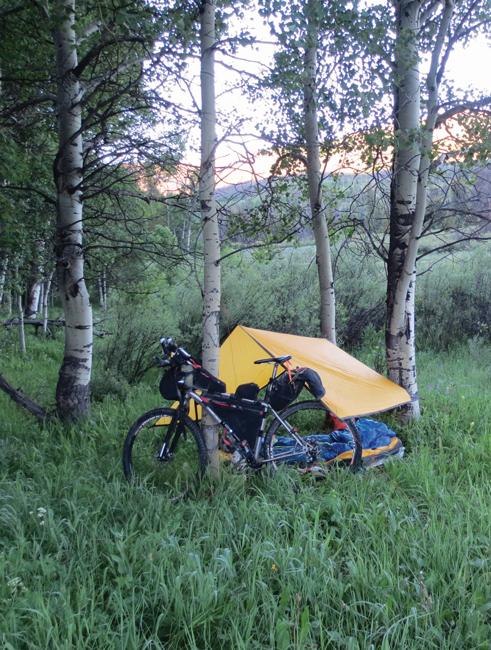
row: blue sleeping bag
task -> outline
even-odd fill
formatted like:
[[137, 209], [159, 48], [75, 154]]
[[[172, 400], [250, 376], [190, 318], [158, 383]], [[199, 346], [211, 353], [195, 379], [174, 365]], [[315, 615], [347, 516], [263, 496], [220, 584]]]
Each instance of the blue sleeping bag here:
[[[356, 425], [361, 437], [363, 449], [362, 457], [364, 466], [372, 466], [381, 464], [391, 457], [401, 457], [405, 451], [401, 441], [391, 429], [383, 423], [367, 418], [361, 418], [356, 421]], [[321, 446], [320, 462], [331, 463], [351, 460], [354, 447], [353, 438], [348, 430], [336, 430], [328, 434], [321, 433], [309, 435], [305, 438], [316, 442]], [[278, 436], [273, 447], [273, 455], [283, 453], [295, 447], [295, 440], [289, 437]], [[305, 455], [300, 453], [287, 462], [295, 464], [305, 462]]]

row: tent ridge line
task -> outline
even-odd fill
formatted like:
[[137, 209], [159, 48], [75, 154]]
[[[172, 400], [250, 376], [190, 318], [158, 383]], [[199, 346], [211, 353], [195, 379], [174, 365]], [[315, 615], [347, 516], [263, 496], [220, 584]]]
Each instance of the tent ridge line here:
[[249, 333], [245, 327], [246, 326], [239, 325], [244, 332], [258, 345], [269, 355], [271, 356], [275, 356], [272, 352], [265, 347], [261, 342], [256, 339], [253, 335]]
[[[267, 355], [272, 357], [291, 353], [290, 343], [295, 350], [296, 363], [319, 371], [328, 392], [321, 400], [325, 407], [343, 419], [354, 417], [368, 417], [397, 408], [411, 400], [404, 389], [342, 350], [331, 344], [328, 345], [342, 354], [338, 357], [334, 356], [336, 363], [330, 360], [332, 350], [321, 348], [318, 353], [310, 343], [329, 343], [325, 339], [321, 339], [252, 328], [238, 324], [236, 329], [248, 335], [248, 339]], [[346, 382], [342, 392], [336, 391], [332, 395], [329, 386], [336, 385], [338, 381]], [[259, 351], [251, 349], [249, 353], [249, 362], [253, 361], [253, 355]], [[361, 394], [361, 399], [357, 399], [358, 389]], [[321, 353], [318, 364], [315, 357]], [[273, 343], [273, 347], [269, 348], [268, 343]], [[364, 377], [367, 370], [369, 375]], [[307, 344], [307, 348], [301, 347]]]

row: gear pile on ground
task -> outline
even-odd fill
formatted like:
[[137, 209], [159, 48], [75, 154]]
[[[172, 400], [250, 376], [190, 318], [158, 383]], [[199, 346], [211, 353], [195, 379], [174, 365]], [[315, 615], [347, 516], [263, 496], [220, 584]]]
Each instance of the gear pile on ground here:
[[[401, 458], [405, 452], [401, 441], [394, 432], [384, 423], [367, 418], [361, 418], [356, 421], [356, 426], [361, 436], [363, 448], [362, 457], [364, 467], [371, 467], [380, 465], [390, 459]], [[342, 462], [351, 462], [354, 446], [353, 439], [348, 429], [337, 429], [329, 433], [318, 433], [308, 436], [312, 441], [316, 441], [321, 449], [319, 463], [325, 466]], [[276, 454], [287, 452], [295, 443], [293, 438], [280, 436], [276, 439], [273, 449]], [[306, 461], [301, 453], [289, 462], [300, 466]]]

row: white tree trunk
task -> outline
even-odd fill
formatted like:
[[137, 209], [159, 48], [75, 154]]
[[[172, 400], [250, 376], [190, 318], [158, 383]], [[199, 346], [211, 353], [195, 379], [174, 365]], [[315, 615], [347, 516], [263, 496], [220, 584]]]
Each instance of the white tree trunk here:
[[[201, 46], [201, 160], [199, 190], [204, 246], [204, 277], [202, 358], [204, 368], [216, 376], [219, 371], [219, 323], [221, 290], [220, 281], [220, 243], [218, 217], [215, 198], [215, 159], [216, 137], [215, 85], [214, 70], [215, 26], [215, 15], [216, 5], [215, 0], [203, 0], [201, 6], [200, 42]], [[219, 470], [218, 441], [218, 430], [209, 416], [203, 417], [203, 431], [206, 443], [211, 472], [216, 475]]]
[[0, 306], [1, 306], [3, 299], [7, 273], [8, 263], [9, 258], [6, 255], [2, 260], [0, 267]]
[[426, 81], [428, 92], [425, 124], [421, 126], [420, 87], [418, 39], [420, 3], [416, 0], [397, 0], [397, 38], [395, 68], [395, 123], [396, 141], [391, 189], [391, 215], [388, 275], [386, 347], [389, 377], [407, 389], [412, 399], [410, 406], [403, 411], [406, 418], [417, 418], [420, 414], [420, 408], [417, 381], [415, 343], [415, 292], [417, 252], [425, 218], [429, 170], [434, 127], [436, 123], [441, 76], [439, 70], [443, 48], [454, 9], [453, 0], [445, 0], [444, 8], [439, 18], [439, 27], [432, 53], [430, 69]]
[[318, 31], [316, 13], [318, 4], [317, 0], [308, 0], [306, 11], [308, 23], [306, 45], [304, 56], [304, 108], [305, 136], [307, 151], [307, 175], [312, 221], [316, 250], [316, 257], [320, 294], [320, 317], [321, 335], [336, 344], [335, 303], [335, 294], [331, 252], [327, 222], [322, 203], [322, 180], [319, 140], [316, 89], [317, 63], [317, 49]]
[[27, 291], [25, 308], [24, 312], [26, 318], [35, 318], [40, 310], [41, 304], [41, 297], [44, 271], [43, 266], [43, 260], [45, 245], [44, 240], [37, 240], [35, 243], [34, 258], [31, 265], [28, 287]]
[[28, 318], [35, 318], [38, 312], [40, 300], [42, 281], [35, 281], [34, 283], [29, 285], [26, 296], [25, 316]]
[[107, 277], [106, 268], [104, 268], [102, 274], [102, 282], [103, 304], [103, 311], [107, 311], [108, 294], [107, 281]]
[[49, 314], [49, 298], [53, 276], [53, 272], [51, 272], [48, 277], [45, 284], [43, 296], [42, 312], [43, 314], [43, 333], [45, 337], [47, 335]]
[[106, 271], [105, 266], [99, 276], [98, 275], [97, 283], [99, 295], [99, 302], [100, 308], [105, 312], [107, 308], [107, 284]]
[[40, 285], [40, 290], [38, 299], [38, 303], [36, 307], [37, 308], [37, 312], [42, 312], [42, 308], [44, 297], [45, 281], [42, 281]]
[[19, 341], [20, 351], [22, 355], [26, 355], [26, 342], [25, 337], [24, 316], [24, 312], [22, 302], [22, 295], [18, 292], [17, 297], [18, 320], [19, 320], [18, 326], [19, 336]]
[[415, 269], [404, 299], [405, 310], [403, 315], [405, 328], [403, 332], [398, 331], [397, 347], [387, 347], [387, 363], [389, 371], [389, 377], [407, 390], [412, 399], [410, 405], [401, 412], [403, 419], [419, 418], [420, 409], [417, 380], [416, 367], [415, 328], [415, 303], [416, 271]]
[[390, 239], [388, 266], [386, 346], [387, 361], [389, 377], [408, 390], [412, 399], [411, 405], [406, 411], [409, 416], [417, 417], [419, 413], [419, 400], [416, 373], [414, 342], [414, 313], [415, 267], [408, 268], [405, 264], [407, 249], [415, 216], [417, 187], [420, 158], [419, 130], [420, 124], [420, 83], [418, 37], [418, 16], [420, 4], [417, 0], [397, 0], [397, 27], [394, 76], [396, 80], [394, 92], [394, 119], [395, 141], [391, 190]]
[[88, 414], [90, 406], [90, 388], [93, 336], [91, 307], [84, 277], [84, 259], [82, 243], [82, 191], [83, 169], [81, 123], [81, 91], [79, 82], [74, 73], [77, 62], [75, 23], [75, 0], [57, 0], [56, 7], [57, 13], [54, 34], [57, 57], [57, 100], [59, 149], [55, 165], [55, 176], [57, 191], [57, 237], [56, 248], [59, 292], [65, 315], [65, 337], [64, 358], [60, 369], [56, 393], [57, 410], [63, 420], [74, 420]]
[[187, 237], [185, 247], [186, 252], [190, 252], [191, 250], [191, 244], [192, 224], [192, 219], [190, 216], [188, 220]]
[[104, 296], [103, 289], [102, 274], [98, 276], [97, 281], [97, 286], [99, 297], [99, 306], [102, 310], [104, 307]]

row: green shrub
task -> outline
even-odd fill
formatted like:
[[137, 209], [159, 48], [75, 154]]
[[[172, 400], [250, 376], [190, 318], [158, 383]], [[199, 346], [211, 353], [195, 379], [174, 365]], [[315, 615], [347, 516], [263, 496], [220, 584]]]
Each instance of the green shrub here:
[[489, 326], [491, 319], [491, 250], [481, 245], [475, 245], [471, 248], [459, 252], [450, 258], [439, 263], [418, 279], [416, 298], [417, 312], [417, 338], [420, 346], [430, 349], [447, 349], [453, 345], [462, 343], [474, 337], [482, 338], [485, 342], [491, 340], [491, 330]]
[[128, 382], [124, 377], [116, 375], [112, 370], [101, 368], [100, 364], [96, 363], [92, 376], [91, 383], [91, 394], [93, 401], [102, 401], [106, 396], [110, 395], [122, 401], [127, 397], [130, 386]]
[[[315, 262], [315, 248], [309, 244], [296, 248], [288, 248], [278, 253], [270, 260], [257, 259], [253, 254], [245, 254], [224, 265], [222, 289], [222, 332], [228, 332], [238, 323], [260, 328], [309, 336], [317, 336], [320, 330], [318, 277]], [[361, 260], [350, 252], [341, 254], [337, 262], [336, 287], [338, 342], [350, 348], [360, 344], [366, 326], [371, 325], [377, 329], [382, 328], [385, 316], [384, 309], [385, 282], [382, 262], [377, 259], [368, 257]]]
[[[222, 339], [239, 323], [253, 327], [317, 337], [320, 329], [318, 280], [313, 245], [303, 245], [279, 250], [270, 259], [262, 253], [247, 252], [231, 256], [222, 265], [222, 296], [220, 334]], [[100, 367], [131, 384], [139, 380], [159, 350], [157, 343], [161, 335], [170, 335], [195, 355], [201, 355], [202, 311], [201, 289], [194, 275], [179, 267], [171, 278], [148, 279], [153, 293], [147, 296], [139, 294], [132, 298], [121, 296], [112, 307], [108, 327], [113, 334], [99, 344]], [[416, 297], [416, 321], [417, 343], [420, 348], [444, 349], [476, 337], [485, 341], [490, 341], [491, 303], [490, 253], [482, 246], [475, 245], [470, 249], [458, 252], [451, 258], [435, 264], [436, 258], [429, 256], [419, 270], [432, 269], [418, 278]], [[370, 365], [381, 370], [385, 367], [383, 341], [377, 333], [384, 331], [386, 278], [382, 260], [373, 256], [359, 256], [356, 251], [343, 248], [333, 253], [336, 263], [336, 287], [338, 344], [347, 349], [374, 347]]]
[[[149, 297], [140, 295], [136, 299], [123, 296], [116, 300], [109, 314], [107, 328], [111, 333], [98, 344], [96, 359], [96, 378], [98, 367], [100, 367], [99, 377], [111, 375], [119, 382], [134, 384], [141, 380], [145, 373], [153, 364], [153, 357], [160, 352], [159, 340], [161, 336], [171, 332], [175, 329], [175, 325], [172, 321], [172, 312], [162, 308], [160, 301], [154, 296]], [[113, 381], [112, 386], [116, 387]]]

